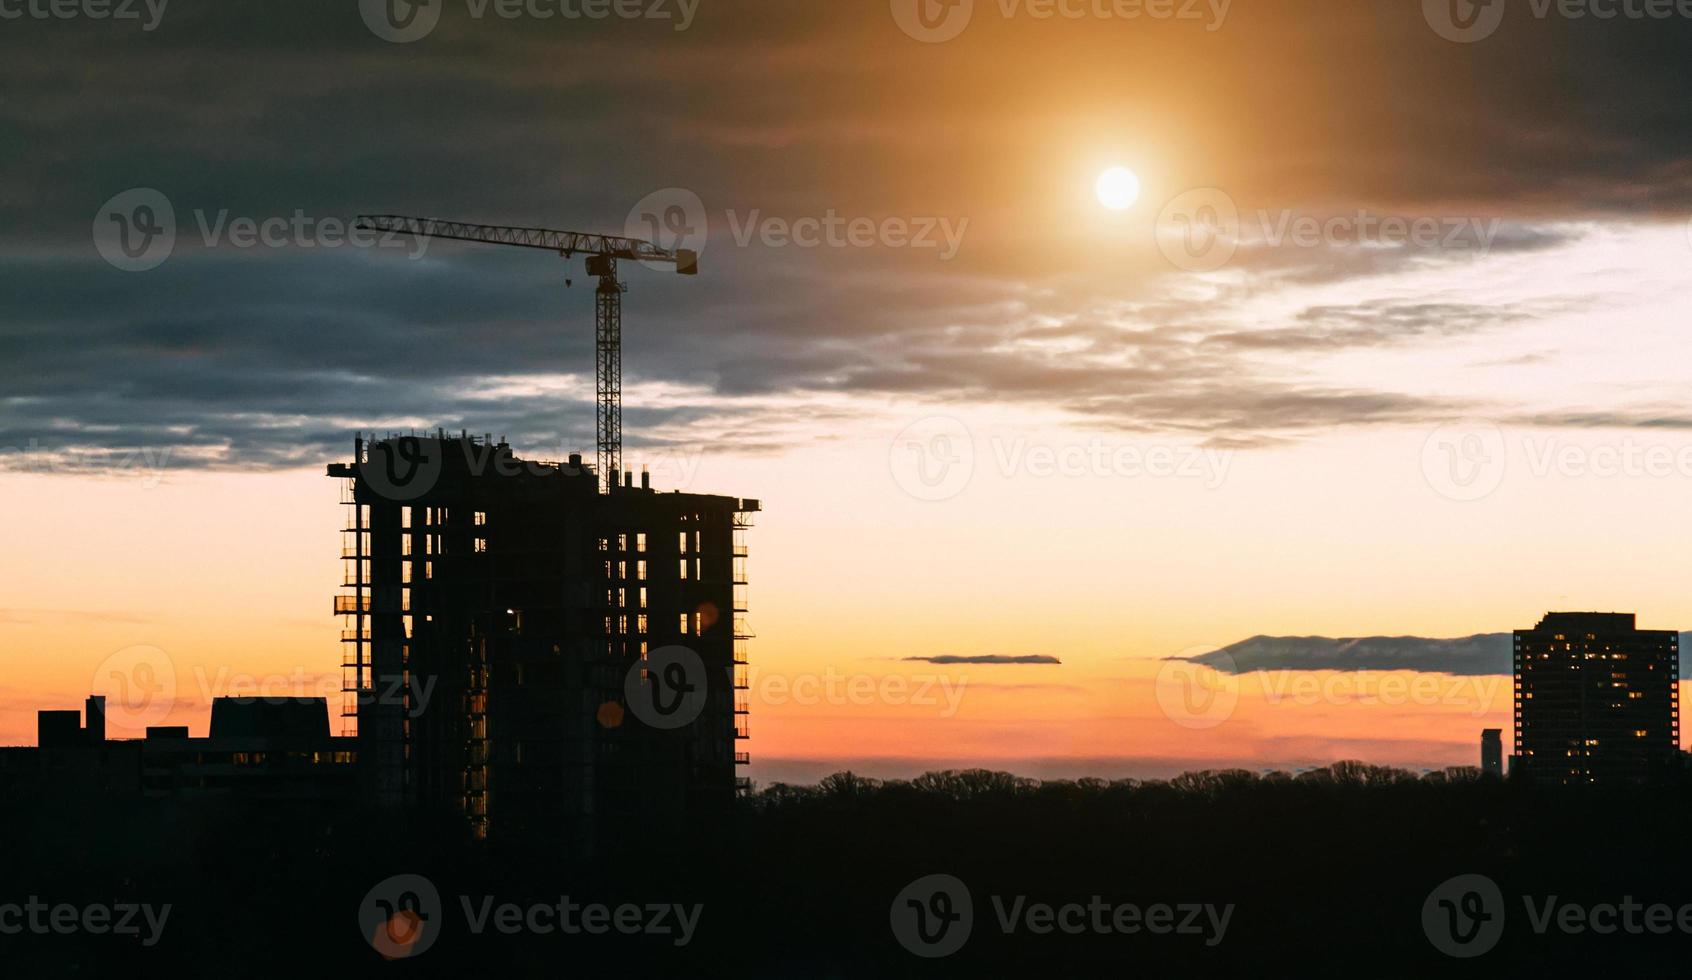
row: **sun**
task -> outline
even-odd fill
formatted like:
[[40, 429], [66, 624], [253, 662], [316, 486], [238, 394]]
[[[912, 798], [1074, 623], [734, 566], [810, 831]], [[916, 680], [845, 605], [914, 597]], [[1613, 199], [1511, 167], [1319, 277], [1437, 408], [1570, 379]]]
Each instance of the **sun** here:
[[1134, 204], [1140, 195], [1141, 189], [1139, 178], [1129, 169], [1122, 167], [1112, 167], [1101, 173], [1096, 182], [1095, 189], [1098, 200], [1106, 208], [1115, 211], [1126, 210]]

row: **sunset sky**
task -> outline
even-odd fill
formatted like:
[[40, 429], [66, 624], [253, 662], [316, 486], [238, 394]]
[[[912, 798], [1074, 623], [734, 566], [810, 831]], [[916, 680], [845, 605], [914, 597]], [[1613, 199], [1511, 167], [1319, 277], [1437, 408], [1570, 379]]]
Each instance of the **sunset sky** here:
[[[1164, 660], [1262, 635], [1453, 637], [1531, 627], [1548, 608], [1636, 611], [1642, 628], [1692, 628], [1683, 574], [1692, 484], [1692, 110], [1692, 23], [1676, 18], [1570, 19], [1511, 2], [1490, 34], [1453, 40], [1435, 2], [1255, 2], [1120, 6], [977, 0], [916, 13], [914, 4], [644, 0], [642, 19], [545, 18], [446, 0], [424, 37], [384, 39], [355, 0], [285, 4], [172, 0], [152, 30], [126, 21], [0, 21], [0, 495], [9, 516], [0, 573], [0, 744], [33, 742], [36, 709], [78, 706], [115, 654], [156, 647], [175, 674], [174, 721], [202, 734], [213, 695], [338, 691], [339, 487], [323, 466], [350, 457], [354, 433], [443, 427], [506, 436], [523, 455], [593, 451], [592, 281], [548, 254], [448, 243], [351, 246], [323, 226], [370, 212], [645, 235], [702, 252], [696, 279], [629, 267], [624, 312], [627, 463], [651, 465], [655, 486], [763, 499], [751, 544], [754, 779], [808, 779], [847, 766], [881, 776], [981, 764], [1036, 775], [1165, 775], [1192, 767], [1307, 767], [1349, 757], [1414, 768], [1475, 763], [1480, 728], [1510, 726], [1508, 677], [1315, 672], [1237, 678], [1233, 713], [1208, 728], [1185, 726], [1159, 706]], [[112, 253], [112, 201], [166, 200], [176, 227], [167, 259], [144, 271]], [[1112, 166], [1139, 177], [1132, 206], [1106, 208], [1094, 184]], [[241, 218], [276, 230], [244, 246]]]

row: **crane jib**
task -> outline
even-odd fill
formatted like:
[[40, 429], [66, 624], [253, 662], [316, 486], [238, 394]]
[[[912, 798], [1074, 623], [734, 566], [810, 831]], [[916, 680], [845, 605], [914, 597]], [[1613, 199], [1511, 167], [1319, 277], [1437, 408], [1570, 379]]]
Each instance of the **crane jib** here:
[[639, 239], [537, 228], [489, 225], [392, 215], [361, 215], [357, 221], [359, 227], [374, 231], [548, 250], [569, 257], [578, 254], [674, 264], [685, 274], [697, 272], [697, 257], [691, 250], [680, 249], [672, 251]]
[[669, 263], [682, 275], [695, 275], [698, 271], [698, 256], [695, 250], [677, 248], [673, 251], [640, 239], [533, 228], [474, 224], [394, 215], [360, 215], [355, 223], [358, 228], [386, 233], [543, 249], [568, 257], [583, 254], [587, 273], [600, 279], [595, 295], [595, 350], [597, 471], [602, 494], [632, 486], [632, 474], [622, 474], [622, 378], [621, 315], [622, 287], [615, 262], [620, 259]]

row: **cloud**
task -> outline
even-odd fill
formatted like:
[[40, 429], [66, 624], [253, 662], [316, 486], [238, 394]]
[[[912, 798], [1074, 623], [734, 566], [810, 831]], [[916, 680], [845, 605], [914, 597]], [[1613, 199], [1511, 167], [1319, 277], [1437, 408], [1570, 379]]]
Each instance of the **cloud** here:
[[938, 655], [902, 658], [907, 662], [923, 662], [941, 665], [1052, 665], [1061, 664], [1061, 659], [1050, 655]]
[[1180, 659], [1203, 664], [1223, 671], [1240, 674], [1276, 670], [1402, 670], [1467, 675], [1511, 674], [1512, 634], [1494, 633], [1447, 639], [1435, 639], [1410, 636], [1345, 638], [1256, 636], [1204, 654]]
[[[1429, 31], [1418, 5], [1237, 4], [1223, 31], [1147, 22], [1041, 24], [984, 14], [952, 45], [907, 44], [883, 5], [709, 3], [685, 33], [663, 23], [473, 19], [451, 4], [436, 33], [409, 46], [372, 37], [349, 4], [339, 7], [232, 0], [170, 10], [157, 32], [127, 36], [114, 22], [18, 22], [0, 40], [0, 251], [0, 467], [19, 468], [31, 447], [77, 461], [69, 470], [122, 468], [136, 449], [168, 450], [171, 467], [291, 467], [344, 455], [353, 431], [441, 427], [507, 434], [518, 447], [592, 447], [590, 291], [554, 256], [440, 243], [415, 260], [401, 250], [305, 247], [239, 249], [201, 241], [201, 220], [398, 213], [619, 232], [633, 203], [660, 187], [687, 186], [706, 202], [710, 235], [698, 280], [633, 273], [624, 330], [630, 448], [719, 445], [770, 453], [814, 437], [818, 396], [929, 402], [988, 400], [1065, 413], [1094, 428], [1194, 435], [1220, 447], [1276, 446], [1339, 427], [1426, 423], [1475, 411], [1469, 398], [1401, 391], [1380, 376], [1332, 376], [1309, 370], [1319, 359], [1359, 350], [1410, 351], [1504, 329], [1544, 312], [1426, 295], [1292, 306], [1280, 314], [1235, 316], [1242, 305], [1291, 290], [1469, 267], [1474, 250], [1247, 245], [1224, 281], [1195, 283], [1162, 260], [1145, 228], [1112, 244], [1086, 234], [1041, 189], [1069, 179], [1045, 148], [1083, 147], [1119, 124], [1161, 146], [1164, 185], [1223, 188], [1245, 212], [1499, 219], [1492, 259], [1570, 246], [1604, 224], [1677, 216], [1692, 205], [1692, 171], [1691, 24], [1513, 19], [1483, 45], [1452, 45]], [[735, 215], [970, 218], [956, 261], [912, 250], [738, 247], [728, 230]], [[131, 187], [158, 187], [176, 207], [179, 245], [166, 265], [141, 275], [111, 269], [94, 252], [89, 227], [102, 202]], [[1576, 425], [1628, 414], [1603, 405], [1543, 416]], [[1107, 94], [1151, 90], [1161, 98], [1121, 104]], [[1284, 52], [1310, 49], [1330, 57], [1290, 64]], [[979, 71], [1014, 56], [1017, 73]], [[1050, 91], [1074, 93], [1054, 113]]]
[[[1411, 636], [1380, 636], [1352, 638], [1255, 636], [1204, 654], [1169, 659], [1203, 664], [1223, 672], [1241, 674], [1269, 671], [1387, 671], [1398, 670], [1471, 676], [1512, 674], [1512, 633], [1488, 633], [1456, 638], [1430, 638]], [[1692, 640], [1692, 632], [1680, 633], [1682, 646]]]

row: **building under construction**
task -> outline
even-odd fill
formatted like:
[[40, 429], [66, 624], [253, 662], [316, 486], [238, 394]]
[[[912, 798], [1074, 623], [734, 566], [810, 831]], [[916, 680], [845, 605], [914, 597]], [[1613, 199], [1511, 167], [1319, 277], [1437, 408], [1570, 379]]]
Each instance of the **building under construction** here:
[[[707, 821], [728, 809], [745, 782], [735, 768], [749, 760], [737, 741], [746, 738], [746, 530], [759, 501], [652, 489], [646, 476], [605, 480], [576, 455], [561, 463], [520, 460], [502, 439], [438, 436], [356, 440], [353, 462], [329, 466], [329, 476], [345, 480], [344, 589], [333, 610], [343, 618], [344, 730], [356, 731], [367, 796], [377, 804], [459, 814], [478, 839], [584, 854], [614, 842], [613, 836]], [[655, 718], [626, 693], [649, 681], [653, 654], [678, 648], [703, 671], [702, 701], [676, 725]]]

